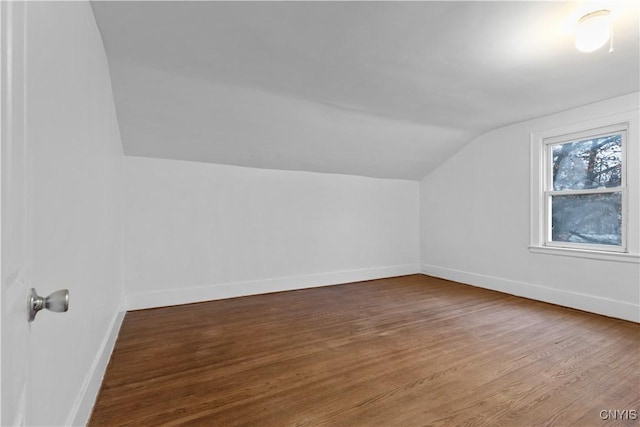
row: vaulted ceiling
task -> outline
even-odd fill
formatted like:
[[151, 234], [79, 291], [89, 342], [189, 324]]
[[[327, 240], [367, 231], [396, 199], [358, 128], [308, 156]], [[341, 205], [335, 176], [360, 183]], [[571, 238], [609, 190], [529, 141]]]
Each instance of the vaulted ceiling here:
[[608, 54], [606, 47], [590, 54], [580, 53], [573, 46], [573, 25], [582, 14], [601, 7], [604, 3], [519, 1], [505, 2], [437, 2], [188, 2], [184, 1], [92, 2], [108, 58], [125, 154], [267, 168], [351, 174], [386, 178], [421, 179], [479, 134], [495, 128], [639, 90], [639, 47], [638, 1], [606, 1], [603, 5], [614, 10], [615, 53]]

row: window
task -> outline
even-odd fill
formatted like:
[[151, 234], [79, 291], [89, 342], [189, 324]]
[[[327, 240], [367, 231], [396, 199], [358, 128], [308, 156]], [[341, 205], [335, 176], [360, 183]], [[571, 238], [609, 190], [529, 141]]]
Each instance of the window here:
[[545, 236], [544, 245], [549, 246], [583, 248], [587, 249], [626, 252], [625, 228], [626, 214], [625, 171], [624, 152], [626, 148], [626, 125], [591, 130], [589, 135], [570, 135], [544, 139], [545, 151]]
[[637, 170], [631, 175], [633, 179], [629, 181], [628, 161], [631, 152], [636, 153], [630, 138], [630, 124], [634, 120], [618, 121], [611, 119], [608, 123], [601, 121], [585, 125], [547, 131], [532, 134], [531, 146], [532, 164], [531, 206], [532, 210], [531, 235], [531, 251], [552, 254], [569, 255], [636, 262], [640, 260], [637, 254], [638, 239], [633, 237], [637, 232], [638, 226], [632, 215], [637, 215], [637, 188], [630, 193], [629, 186], [637, 180]]

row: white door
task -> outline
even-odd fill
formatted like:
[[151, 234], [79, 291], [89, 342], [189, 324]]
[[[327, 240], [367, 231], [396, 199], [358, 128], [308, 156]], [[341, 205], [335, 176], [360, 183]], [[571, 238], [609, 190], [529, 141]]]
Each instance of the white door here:
[[0, 107], [1, 151], [0, 157], [1, 179], [1, 201], [0, 205], [1, 227], [0, 307], [1, 347], [1, 388], [0, 425], [13, 425], [21, 426], [29, 424], [29, 395], [30, 325], [27, 320], [27, 298], [30, 280], [29, 275], [29, 229], [27, 151], [25, 134], [24, 49], [25, 6], [23, 2], [4, 2], [0, 3], [0, 41], [1, 45], [0, 68]]

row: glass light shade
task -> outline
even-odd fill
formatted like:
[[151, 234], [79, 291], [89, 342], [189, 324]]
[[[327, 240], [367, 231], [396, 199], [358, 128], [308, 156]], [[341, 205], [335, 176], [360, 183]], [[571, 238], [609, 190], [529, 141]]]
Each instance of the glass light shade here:
[[611, 29], [608, 10], [599, 10], [583, 16], [578, 22], [575, 37], [575, 45], [578, 50], [584, 52], [591, 52], [597, 50], [607, 42], [611, 35]]

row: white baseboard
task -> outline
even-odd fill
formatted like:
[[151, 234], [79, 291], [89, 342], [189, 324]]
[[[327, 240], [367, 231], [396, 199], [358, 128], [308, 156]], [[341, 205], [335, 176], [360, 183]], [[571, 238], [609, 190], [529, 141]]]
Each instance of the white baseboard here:
[[635, 322], [640, 322], [640, 305], [596, 296], [553, 288], [517, 281], [436, 266], [426, 264], [422, 264], [421, 270], [423, 274], [510, 294], [594, 313]]
[[117, 312], [112, 321], [105, 337], [86, 377], [80, 392], [68, 417], [66, 425], [73, 426], [86, 426], [88, 422], [100, 388], [108, 364], [121, 326], [124, 318], [125, 312]]
[[131, 293], [126, 295], [125, 306], [127, 310], [134, 310], [184, 304], [260, 294], [332, 285], [420, 273], [420, 266], [416, 264], [408, 264], [366, 269], [352, 270], [306, 275], [219, 284], [201, 287], [185, 287], [156, 291]]

